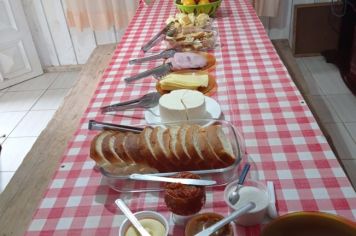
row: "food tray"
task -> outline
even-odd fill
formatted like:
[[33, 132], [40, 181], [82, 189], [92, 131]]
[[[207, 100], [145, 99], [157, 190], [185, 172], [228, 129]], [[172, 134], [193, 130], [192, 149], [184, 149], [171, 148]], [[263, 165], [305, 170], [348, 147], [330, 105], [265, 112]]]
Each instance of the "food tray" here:
[[[185, 123], [197, 123], [201, 125], [206, 124], [214, 124], [221, 125], [225, 134], [231, 142], [234, 155], [236, 159], [232, 165], [225, 168], [217, 169], [203, 170], [189, 171], [199, 175], [203, 179], [215, 180], [218, 183], [214, 186], [220, 186], [225, 185], [238, 177], [238, 167], [242, 159], [245, 159], [245, 147], [243, 138], [241, 132], [228, 121], [209, 119], [207, 120], [199, 120], [183, 121]], [[128, 175], [114, 175], [108, 172], [104, 168], [99, 168], [102, 175], [102, 181], [114, 190], [120, 192], [136, 192], [159, 191], [163, 190], [162, 183], [142, 181], [138, 180], [131, 180]], [[179, 122], [165, 123], [158, 123], [148, 124], [151, 126], [163, 126], [178, 125], [182, 123], [182, 121]], [[178, 172], [169, 172], [167, 173], [163, 173], [151, 174], [158, 176], [172, 176]]]

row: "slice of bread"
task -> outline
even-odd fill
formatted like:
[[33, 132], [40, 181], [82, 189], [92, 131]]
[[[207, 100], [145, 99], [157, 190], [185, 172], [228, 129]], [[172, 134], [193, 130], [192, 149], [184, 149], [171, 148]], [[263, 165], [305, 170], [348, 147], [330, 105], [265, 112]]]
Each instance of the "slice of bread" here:
[[160, 147], [163, 148], [163, 152], [165, 153], [167, 159], [172, 163], [174, 167], [174, 169], [170, 170], [174, 172], [176, 171], [180, 171], [181, 169], [181, 164], [180, 160], [173, 152], [170, 148], [170, 141], [171, 137], [170, 132], [170, 128], [165, 128], [162, 134], [162, 139], [161, 146], [162, 144], [164, 145]]
[[138, 155], [139, 151], [139, 135], [130, 132], [126, 134], [126, 139], [125, 137], [123, 146], [125, 151], [129, 158], [133, 160], [135, 164], [147, 164], [147, 160], [140, 155]]
[[201, 153], [205, 158], [208, 164], [210, 169], [215, 169], [222, 168], [227, 166], [227, 164], [223, 162], [220, 158], [214, 151], [214, 147], [209, 143], [208, 138], [207, 130], [204, 128], [200, 128], [199, 130], [198, 139], [199, 147], [201, 151]]
[[102, 146], [102, 151], [103, 155], [107, 161], [108, 160], [111, 164], [118, 166], [127, 166], [127, 163], [123, 161], [115, 151], [114, 146], [116, 138], [116, 133], [114, 132], [110, 132], [112, 133], [108, 135], [103, 139]]
[[156, 169], [160, 172], [165, 172], [167, 169], [164, 164], [159, 160], [157, 158], [155, 154], [153, 149], [153, 145], [151, 143], [151, 137], [153, 130], [151, 127], [146, 127], [140, 134], [138, 147], [139, 145], [139, 151], [138, 155], [140, 155], [144, 158], [145, 158], [148, 164], [152, 167]]
[[96, 162], [98, 166], [104, 166], [112, 164], [105, 158], [105, 157], [103, 153], [102, 146], [103, 141], [105, 138], [107, 136], [113, 134], [109, 131], [104, 131], [95, 136], [91, 143], [90, 152], [90, 157]]
[[185, 148], [186, 146], [188, 152], [194, 163], [194, 165], [198, 167], [198, 169], [206, 169], [210, 167], [209, 158], [206, 157], [203, 151], [200, 146], [199, 141], [199, 132], [200, 126], [198, 125], [192, 125], [187, 128], [186, 132], [185, 141]]
[[187, 171], [191, 170], [195, 170], [199, 169], [199, 167], [196, 163], [193, 156], [191, 156], [187, 149], [186, 140], [187, 129], [189, 128], [189, 125], [182, 125], [184, 126], [180, 126], [180, 127], [177, 134], [178, 134], [176, 145], [176, 151], [178, 156], [182, 159], [186, 161], [184, 164], [185, 167]]
[[166, 153], [165, 154], [165, 149], [163, 141], [163, 136], [164, 128], [163, 128], [159, 126], [154, 128], [151, 134], [150, 140], [153, 148], [153, 152], [156, 158], [164, 167], [166, 169], [170, 171], [174, 171], [172, 170], [175, 169], [174, 163], [171, 158], [172, 157], [166, 156], [170, 154], [170, 152]]
[[117, 132], [115, 135], [114, 149], [116, 154], [128, 165], [130, 165], [135, 163], [133, 159], [129, 156], [128, 155], [125, 150], [124, 147], [125, 140], [127, 137], [126, 133], [122, 132]]
[[232, 146], [228, 138], [222, 129], [223, 128], [219, 125], [212, 125], [205, 128], [206, 132], [207, 130], [207, 135], [208, 141], [215, 153], [220, 159], [222, 161], [228, 166], [233, 164], [235, 161], [235, 157], [233, 151]]
[[190, 158], [186, 155], [179, 155], [177, 150], [178, 134], [180, 127], [181, 126], [171, 126], [166, 130], [168, 130], [169, 136], [169, 148], [172, 153], [175, 157], [177, 161], [179, 164], [179, 168], [181, 171], [188, 170], [189, 170], [189, 165]]

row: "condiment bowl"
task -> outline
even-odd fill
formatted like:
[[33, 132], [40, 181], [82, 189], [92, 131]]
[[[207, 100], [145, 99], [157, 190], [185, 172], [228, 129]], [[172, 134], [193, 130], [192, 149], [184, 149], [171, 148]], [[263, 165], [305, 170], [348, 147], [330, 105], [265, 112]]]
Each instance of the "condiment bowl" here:
[[[185, 236], [192, 236], [207, 228], [216, 223], [224, 218], [222, 215], [216, 213], [210, 212], [206, 212], [208, 213], [202, 213], [194, 216], [190, 219], [186, 225], [185, 230]], [[234, 234], [233, 228], [231, 224], [229, 223], [215, 233], [214, 235], [223, 236], [233, 236]]]
[[[156, 212], [150, 211], [140, 211], [142, 212], [138, 212], [134, 213], [135, 217], [139, 220], [146, 219], [152, 219], [157, 221], [161, 223], [165, 228], [165, 233], [161, 236], [167, 236], [169, 232], [169, 224], [166, 218], [162, 215]], [[130, 226], [132, 226], [131, 222], [127, 219], [125, 219], [122, 223], [119, 230], [119, 236], [127, 236], [126, 233]]]
[[281, 236], [285, 235], [294, 236], [316, 236], [320, 235], [325, 236], [332, 236], [355, 235], [356, 229], [356, 223], [350, 220], [337, 215], [321, 212], [294, 212], [279, 217], [275, 219], [265, 226], [262, 231], [261, 236]]
[[262, 182], [249, 179], [246, 179], [242, 187], [239, 189], [240, 197], [239, 201], [235, 204], [231, 204], [229, 200], [229, 196], [235, 189], [238, 180], [234, 181], [227, 185], [224, 191], [224, 199], [226, 203], [229, 207], [231, 211], [234, 211], [245, 204], [249, 201], [255, 202], [256, 207], [249, 212], [241, 216], [235, 220], [236, 223], [243, 226], [249, 226], [258, 224], [262, 223], [263, 220], [267, 212], [268, 207], [269, 203], [269, 198], [266, 185]]

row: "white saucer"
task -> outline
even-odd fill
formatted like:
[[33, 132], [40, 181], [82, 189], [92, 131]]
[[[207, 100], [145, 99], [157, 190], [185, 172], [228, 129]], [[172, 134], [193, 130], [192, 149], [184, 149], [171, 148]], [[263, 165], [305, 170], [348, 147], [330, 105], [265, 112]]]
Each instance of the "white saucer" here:
[[[210, 97], [206, 96], [205, 97], [206, 107], [208, 116], [207, 117], [203, 117], [200, 119], [216, 119], [220, 118], [221, 114], [221, 110], [220, 106], [217, 102], [217, 101]], [[161, 123], [162, 121], [160, 115], [159, 109], [159, 105], [155, 106], [155, 107], [145, 110], [144, 115], [146, 122], [149, 124]], [[208, 126], [215, 121], [209, 121], [202, 124], [200, 125], [204, 126]]]

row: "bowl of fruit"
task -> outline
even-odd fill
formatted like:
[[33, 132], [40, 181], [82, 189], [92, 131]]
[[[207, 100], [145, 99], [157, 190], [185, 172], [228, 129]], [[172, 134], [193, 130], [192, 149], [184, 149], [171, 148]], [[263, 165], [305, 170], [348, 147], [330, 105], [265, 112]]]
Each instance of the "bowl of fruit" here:
[[222, 0], [175, 0], [175, 4], [179, 11], [186, 14], [193, 13], [197, 15], [201, 13], [205, 13], [209, 15], [210, 16], [214, 16], [221, 3]]

